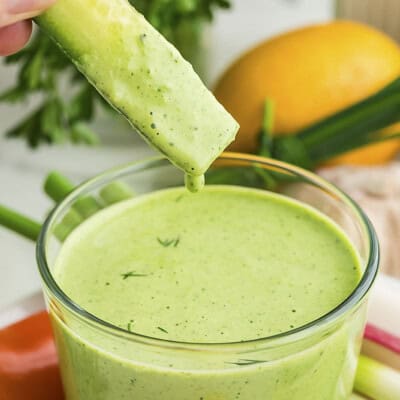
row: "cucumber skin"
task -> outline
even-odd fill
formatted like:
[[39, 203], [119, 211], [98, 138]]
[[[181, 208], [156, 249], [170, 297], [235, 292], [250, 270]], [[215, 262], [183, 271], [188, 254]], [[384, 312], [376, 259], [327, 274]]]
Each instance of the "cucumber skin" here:
[[125, 0], [60, 0], [48, 10], [34, 20], [54, 40], [105, 99], [118, 111], [123, 114], [148, 143], [165, 155], [174, 164], [189, 174], [202, 175], [233, 139], [239, 127], [237, 123], [204, 85], [191, 66], [169, 42], [160, 34]]

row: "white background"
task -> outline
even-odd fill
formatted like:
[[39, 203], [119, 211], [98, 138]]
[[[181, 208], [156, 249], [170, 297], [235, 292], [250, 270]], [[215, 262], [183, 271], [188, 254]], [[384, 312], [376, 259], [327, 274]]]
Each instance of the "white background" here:
[[[35, 104], [30, 103], [17, 107], [0, 104], [0, 203], [10, 206], [41, 221], [52, 205], [41, 192], [41, 183], [47, 172], [52, 169], [59, 169], [77, 182], [86, 177], [117, 164], [142, 158], [151, 152], [135, 134], [117, 134], [108, 130], [116, 130], [115, 126], [102, 121], [98, 122], [108, 147], [98, 149], [76, 148], [44, 148], [33, 153], [27, 149], [23, 143], [1, 139], [5, 130], [13, 124]], [[333, 11], [332, 0], [234, 0], [235, 7], [232, 11], [219, 14], [208, 38], [210, 58], [210, 83], [214, 80], [234, 58], [250, 46], [273, 34], [312, 22], [322, 22], [332, 17]], [[35, 262], [33, 244], [0, 228], [0, 309], [6, 305], [39, 289], [40, 283]], [[15, 74], [14, 70], [0, 65], [0, 92], [12, 84]], [[126, 125], [121, 125], [121, 131], [126, 131]]]

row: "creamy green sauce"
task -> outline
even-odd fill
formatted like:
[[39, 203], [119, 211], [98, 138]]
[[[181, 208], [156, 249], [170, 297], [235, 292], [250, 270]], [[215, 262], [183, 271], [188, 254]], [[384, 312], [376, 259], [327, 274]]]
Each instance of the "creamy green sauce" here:
[[[63, 245], [55, 266], [55, 278], [63, 290], [84, 309], [124, 330], [174, 341], [218, 343], [256, 339], [291, 330], [322, 316], [343, 301], [352, 291], [360, 279], [360, 264], [349, 239], [331, 221], [309, 208], [280, 196], [256, 190], [225, 186], [210, 186], [193, 196], [183, 188], [169, 189], [122, 202], [98, 213], [74, 231]], [[258, 341], [246, 345], [246, 351], [219, 351], [220, 345], [213, 352], [178, 350], [177, 346], [148, 346], [125, 332], [131, 339], [107, 335], [104, 331], [85, 323], [51, 303], [51, 312], [67, 400], [347, 400], [351, 392], [365, 315], [365, 306], [354, 310], [336, 325], [285, 347], [266, 347]]]
[[58, 259], [56, 277], [63, 290], [85, 309], [99, 317], [124, 329], [149, 336], [187, 342], [232, 342], [260, 338], [291, 330], [324, 315], [347, 298], [360, 280], [360, 268], [355, 252], [347, 239], [332, 222], [308, 208], [277, 195], [254, 190], [229, 187], [207, 187], [197, 195], [191, 195], [181, 188], [166, 190], [125, 202], [100, 213], [81, 226], [65, 243]]
[[193, 193], [196, 193], [203, 189], [205, 184], [205, 177], [204, 175], [200, 175], [196, 176], [196, 175], [185, 174], [184, 181], [185, 179], [185, 185], [188, 190]]

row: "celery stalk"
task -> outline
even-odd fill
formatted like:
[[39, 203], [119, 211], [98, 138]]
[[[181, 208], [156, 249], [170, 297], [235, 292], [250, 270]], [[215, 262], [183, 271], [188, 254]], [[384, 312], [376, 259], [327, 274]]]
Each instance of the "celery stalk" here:
[[373, 399], [378, 400], [393, 400], [400, 399], [400, 372], [397, 371], [363, 355], [361, 355], [359, 361], [355, 384], [356, 391]]
[[[71, 208], [62, 219], [55, 229], [55, 234], [60, 241], [64, 241], [73, 230], [85, 220], [100, 210], [104, 206], [108, 206], [121, 201], [126, 200], [134, 196], [133, 192], [127, 184], [118, 181], [109, 184], [100, 190], [98, 199], [93, 196], [86, 196], [76, 199]], [[75, 187], [69, 179], [57, 171], [52, 171], [46, 178], [43, 187], [46, 194], [57, 203], [61, 202], [67, 195], [73, 191]]]
[[62, 219], [62, 221], [55, 227], [54, 232], [55, 236], [62, 242], [66, 239], [71, 232], [85, 220], [80, 216], [78, 212], [71, 208]]
[[69, 193], [73, 191], [74, 187], [73, 183], [68, 179], [58, 172], [57, 171], [53, 171], [48, 174], [44, 183], [43, 188], [46, 194], [57, 203], [61, 202]]
[[201, 176], [233, 139], [238, 129], [238, 124], [204, 85], [191, 66], [170, 43], [165, 40], [126, 0], [60, 0], [47, 11], [36, 19], [39, 26], [53, 38], [72, 60], [78, 68], [113, 107], [120, 111], [151, 145], [167, 156], [174, 164], [190, 175]]
[[13, 231], [28, 239], [35, 241], [39, 235], [41, 229], [41, 225], [37, 222], [28, 217], [17, 212], [5, 206], [0, 205], [0, 225]]
[[109, 205], [131, 198], [135, 195], [129, 186], [122, 182], [117, 181], [109, 184], [100, 190], [99, 195], [104, 204]]

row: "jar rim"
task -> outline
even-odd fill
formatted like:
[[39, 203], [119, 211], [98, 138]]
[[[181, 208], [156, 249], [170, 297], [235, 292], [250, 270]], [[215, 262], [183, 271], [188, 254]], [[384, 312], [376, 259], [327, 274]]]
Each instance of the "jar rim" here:
[[61, 202], [53, 209], [44, 222], [36, 247], [36, 257], [40, 274], [46, 289], [68, 310], [83, 321], [112, 334], [124, 337], [131, 340], [156, 346], [187, 350], [228, 350], [233, 347], [245, 348], [250, 346], [292, 342], [309, 336], [319, 329], [330, 325], [355, 308], [361, 303], [369, 291], [378, 273], [379, 259], [379, 244], [374, 228], [366, 215], [356, 202], [334, 185], [313, 173], [292, 165], [276, 160], [247, 154], [224, 152], [217, 160], [225, 162], [233, 162], [274, 168], [302, 178], [320, 189], [330, 193], [348, 205], [363, 227], [369, 246], [365, 269], [357, 286], [345, 300], [327, 313], [302, 326], [277, 334], [265, 337], [238, 342], [222, 342], [202, 343], [176, 341], [152, 337], [130, 331], [103, 320], [85, 310], [69, 297], [59, 286], [52, 275], [47, 258], [46, 249], [52, 226], [63, 209], [71, 205], [83, 192], [91, 190], [101, 184], [108, 183], [135, 173], [169, 164], [168, 160], [162, 156], [150, 158], [111, 169], [88, 180], [76, 188]]

